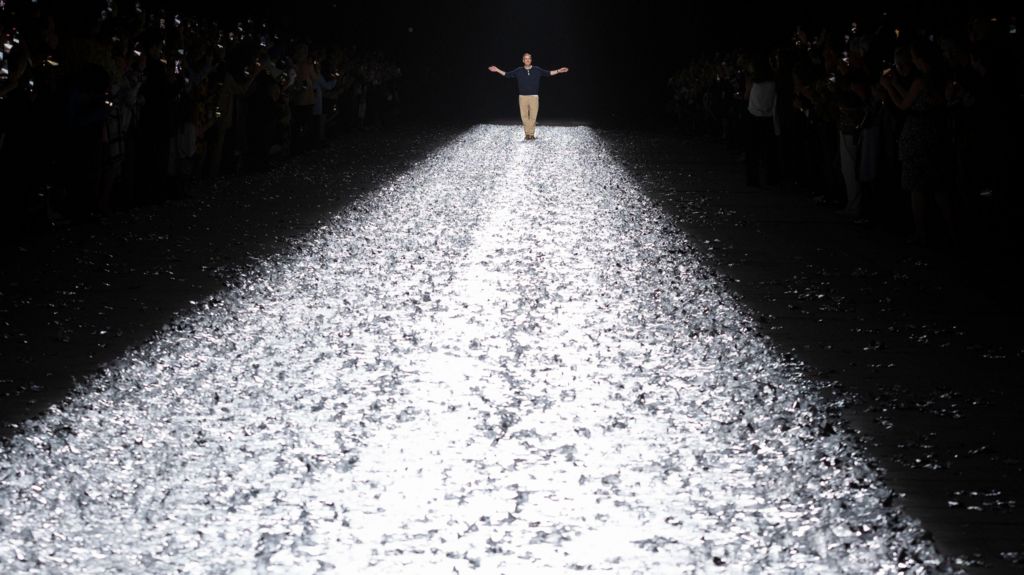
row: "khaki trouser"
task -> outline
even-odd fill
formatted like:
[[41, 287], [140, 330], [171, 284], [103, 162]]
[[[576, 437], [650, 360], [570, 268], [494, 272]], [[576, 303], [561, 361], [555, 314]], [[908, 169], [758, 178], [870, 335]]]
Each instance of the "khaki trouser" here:
[[520, 113], [524, 128], [525, 135], [533, 138], [535, 130], [537, 116], [539, 108], [539, 95], [533, 95], [527, 96], [519, 95], [519, 101]]

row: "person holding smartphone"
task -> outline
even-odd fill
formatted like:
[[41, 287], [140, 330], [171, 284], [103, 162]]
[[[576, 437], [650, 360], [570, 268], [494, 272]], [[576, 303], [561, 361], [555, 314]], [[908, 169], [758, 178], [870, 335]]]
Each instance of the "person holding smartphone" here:
[[526, 140], [535, 140], [535, 130], [537, 117], [539, 109], [539, 87], [541, 78], [567, 73], [570, 68], [564, 67], [551, 71], [532, 65], [532, 55], [527, 52], [522, 55], [523, 66], [514, 69], [506, 72], [492, 65], [488, 70], [507, 78], [512, 78], [516, 80], [519, 94], [519, 103], [521, 119], [523, 124]]
[[950, 179], [944, 172], [950, 161], [951, 150], [948, 145], [945, 68], [942, 55], [938, 47], [923, 38], [911, 44], [909, 56], [916, 73], [908, 87], [899, 81], [891, 68], [881, 74], [880, 83], [891, 105], [906, 115], [898, 142], [899, 157], [901, 164], [901, 187], [910, 194], [915, 230], [914, 243], [925, 244], [929, 242], [927, 219], [929, 204], [934, 201], [938, 207], [948, 231], [954, 233], [954, 214], [946, 183]]

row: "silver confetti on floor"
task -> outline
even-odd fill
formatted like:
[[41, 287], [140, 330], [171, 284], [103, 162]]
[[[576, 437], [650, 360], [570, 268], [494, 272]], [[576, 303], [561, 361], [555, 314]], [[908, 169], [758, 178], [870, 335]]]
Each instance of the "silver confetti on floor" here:
[[757, 330], [754, 321], [689, 245], [684, 224], [659, 213], [590, 127], [540, 127], [537, 141], [523, 143], [517, 126], [478, 126], [356, 202], [295, 249], [241, 272], [235, 286], [190, 309], [3, 445], [0, 455], [0, 571], [7, 573], [323, 573], [561, 573], [577, 570], [617, 573], [952, 573], [915, 520], [907, 517], [857, 444], [814, 391]]

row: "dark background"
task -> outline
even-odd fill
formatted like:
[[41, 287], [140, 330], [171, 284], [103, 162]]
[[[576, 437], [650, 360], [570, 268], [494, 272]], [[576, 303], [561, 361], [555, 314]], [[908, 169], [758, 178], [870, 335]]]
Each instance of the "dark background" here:
[[907, 20], [927, 23], [932, 29], [958, 32], [966, 16], [996, 9], [995, 2], [927, 1], [882, 2], [869, 0], [847, 5], [803, 0], [773, 6], [726, 2], [670, 2], [650, 0], [607, 2], [576, 0], [455, 1], [411, 2], [393, 0], [371, 3], [255, 0], [243, 8], [192, 0], [162, 3], [169, 9], [209, 14], [225, 20], [251, 18], [270, 21], [301, 34], [381, 49], [403, 66], [405, 103], [419, 114], [433, 118], [481, 121], [516, 116], [515, 87], [485, 69], [492, 64], [506, 70], [518, 66], [522, 52], [531, 51], [536, 65], [547, 68], [570, 66], [571, 75], [546, 81], [542, 87], [544, 116], [549, 120], [556, 118], [590, 121], [656, 122], [666, 107], [668, 77], [696, 54], [740, 47], [755, 49], [789, 39], [798, 24], [813, 35], [824, 26], [840, 29], [857, 20], [862, 28], [897, 27]]
[[[225, 21], [249, 19], [271, 22], [280, 30], [317, 39], [380, 49], [403, 66], [405, 107], [432, 118], [480, 121], [516, 115], [515, 87], [485, 70], [491, 63], [505, 70], [518, 66], [523, 51], [533, 52], [535, 65], [547, 68], [570, 66], [572, 75], [543, 83], [543, 115], [548, 118], [640, 122], [656, 120], [666, 108], [668, 77], [695, 55], [723, 49], [770, 47], [790, 37], [798, 25], [814, 35], [823, 27], [839, 30], [856, 20], [863, 28], [898, 27], [909, 19], [938, 31], [959, 32], [967, 16], [1006, 10], [994, 1], [967, 2], [960, 0], [863, 1], [848, 4], [801, 0], [766, 6], [722, 1], [703, 2], [548, 0], [411, 2], [404, 0], [361, 2], [298, 0], [253, 0], [242, 5], [196, 0], [158, 1], [146, 5], [163, 5], [169, 13], [205, 14]], [[104, 6], [104, 0], [80, 0], [68, 3], [70, 18], [77, 11], [90, 18]]]

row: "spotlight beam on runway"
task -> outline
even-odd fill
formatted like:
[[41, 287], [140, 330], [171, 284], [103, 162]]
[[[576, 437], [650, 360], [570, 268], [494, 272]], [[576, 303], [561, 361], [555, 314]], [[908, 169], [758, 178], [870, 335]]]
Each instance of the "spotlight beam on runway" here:
[[590, 127], [546, 128], [537, 142], [517, 142], [517, 127], [480, 125], [343, 212], [295, 253], [270, 260], [203, 310], [186, 314], [4, 445], [0, 458], [0, 565], [4, 572], [343, 572], [563, 572], [572, 569], [673, 573], [711, 570], [820, 573], [943, 572], [946, 568], [916, 522], [905, 516], [853, 440], [757, 330], [740, 305], [696, 256], [678, 225], [651, 203]]

